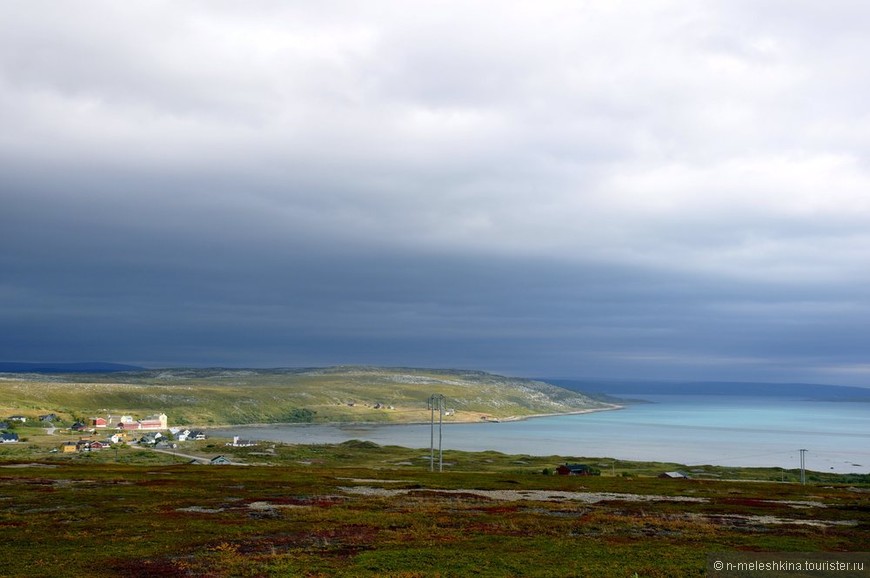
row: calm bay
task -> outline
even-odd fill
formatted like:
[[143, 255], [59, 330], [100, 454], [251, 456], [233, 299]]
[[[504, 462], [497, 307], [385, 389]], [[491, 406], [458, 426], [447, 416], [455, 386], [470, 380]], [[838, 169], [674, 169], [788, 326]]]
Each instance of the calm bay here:
[[[496, 423], [453, 423], [445, 421], [443, 427], [443, 448], [473, 451], [493, 450], [513, 454], [573, 456], [671, 462], [694, 465], [799, 467], [799, 449], [807, 449], [807, 469], [845, 473], [870, 473], [870, 404], [857, 402], [811, 401], [798, 399], [719, 396], [644, 395], [652, 403], [628, 404], [624, 409], [583, 414], [552, 416]], [[308, 425], [276, 424], [267, 426], [240, 426], [212, 430], [212, 434], [226, 436], [238, 435], [249, 439], [301, 444], [336, 443], [356, 439], [415, 448], [430, 448], [430, 424], [397, 425], [347, 424]]]

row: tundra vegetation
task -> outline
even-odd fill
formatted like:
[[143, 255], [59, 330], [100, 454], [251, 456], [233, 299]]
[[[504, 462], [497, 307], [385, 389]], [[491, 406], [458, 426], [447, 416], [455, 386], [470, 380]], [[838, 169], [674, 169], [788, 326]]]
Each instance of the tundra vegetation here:
[[[823, 473], [808, 484], [724, 479], [738, 477], [797, 479], [797, 471], [699, 468], [689, 480], [658, 479], [654, 474], [681, 467], [677, 464], [636, 463], [591, 458], [446, 451], [444, 473], [429, 472], [429, 451], [353, 441], [335, 445], [263, 445], [247, 448], [226, 447], [221, 439], [186, 443], [177, 453], [211, 457], [221, 454], [246, 467], [190, 464], [187, 457], [131, 447], [72, 455], [50, 453], [47, 436], [0, 449], [0, 525], [5, 530], [0, 552], [4, 577], [51, 575], [209, 577], [262, 576], [591, 576], [704, 576], [707, 551], [863, 551], [870, 542], [870, 479], [857, 475], [848, 483]], [[584, 461], [600, 468], [602, 476], [562, 476], [545, 474], [566, 461]]]
[[[332, 445], [261, 444], [250, 447], [229, 447], [221, 438], [185, 442], [163, 451], [123, 444], [99, 451], [67, 454], [55, 450], [73, 434], [64, 429], [51, 433], [31, 419], [14, 427], [28, 441], [0, 446], [0, 574], [11, 577], [88, 575], [137, 577], [336, 576], [556, 576], [577, 575], [659, 577], [704, 575], [708, 551], [866, 551], [870, 538], [870, 476], [810, 472], [806, 486], [797, 483], [799, 471], [774, 468], [730, 468], [613, 460], [601, 457], [508, 455], [495, 452], [444, 451], [444, 473], [429, 472], [429, 451], [355, 441]], [[62, 422], [94, 414], [101, 408], [143, 414], [187, 408], [187, 419], [228, 423], [227, 415], [244, 421], [305, 409], [322, 419], [327, 407], [349, 419], [378, 414], [373, 402], [409, 408], [432, 392], [432, 382], [406, 389], [396, 382], [435, 379], [443, 392], [456, 373], [420, 377], [401, 371], [357, 369], [306, 375], [321, 387], [342, 386], [329, 394], [299, 387], [294, 402], [268, 411], [268, 401], [285, 394], [287, 375], [255, 376], [250, 383], [232, 371], [220, 383], [199, 373], [125, 377], [120, 375], [9, 379], [0, 388], [0, 403], [17, 414], [57, 413]], [[522, 382], [507, 391], [500, 378], [476, 373], [452, 390], [465, 411], [507, 417], [526, 411], [536, 414], [553, 401], [515, 401], [541, 398], [548, 389]], [[590, 464], [601, 476], [559, 476], [552, 473], [565, 462]], [[221, 455], [242, 466], [192, 465], [190, 455], [206, 460]], [[255, 399], [248, 414], [220, 408], [222, 402]], [[676, 470], [687, 471], [692, 479], [659, 479], [658, 473]], [[468, 382], [477, 380], [496, 398], [490, 401]], [[375, 385], [348, 385], [348, 372], [357, 372], [359, 382], [374, 381]], [[175, 405], [179, 395], [189, 395], [188, 405]], [[355, 399], [366, 411], [346, 405]], [[504, 391], [522, 392], [513, 400]]]

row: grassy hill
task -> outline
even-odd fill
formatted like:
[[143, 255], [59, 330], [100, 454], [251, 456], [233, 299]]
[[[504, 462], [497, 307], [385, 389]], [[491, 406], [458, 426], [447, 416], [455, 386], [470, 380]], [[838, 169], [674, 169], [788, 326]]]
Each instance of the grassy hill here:
[[429, 420], [426, 400], [434, 393], [443, 394], [453, 414], [444, 419], [459, 421], [476, 421], [482, 418], [507, 419], [540, 414], [572, 412], [613, 407], [582, 394], [538, 381], [506, 377], [475, 371], [357, 367], [251, 370], [229, 369], [171, 369], [95, 374], [0, 374], [0, 417], [14, 413], [34, 417], [46, 413], [56, 413], [65, 420], [109, 413], [122, 413], [142, 416], [158, 412], [168, 413], [171, 423], [205, 425], [295, 422], [369, 422], [400, 423]]

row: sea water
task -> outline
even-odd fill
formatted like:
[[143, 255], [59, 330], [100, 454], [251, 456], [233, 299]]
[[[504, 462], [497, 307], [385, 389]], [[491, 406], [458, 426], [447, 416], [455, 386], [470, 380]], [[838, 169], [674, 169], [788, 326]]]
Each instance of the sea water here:
[[[513, 454], [574, 456], [669, 462], [692, 465], [800, 467], [800, 449], [806, 449], [806, 466], [809, 470], [845, 473], [870, 473], [870, 403], [819, 401], [797, 399], [720, 396], [643, 395], [649, 403], [632, 403], [619, 410], [545, 417], [496, 423], [443, 423], [442, 444], [444, 448], [472, 451], [492, 450]], [[431, 425], [355, 425], [281, 425], [215, 430], [216, 435], [240, 435], [245, 438], [293, 443], [338, 443], [352, 439], [416, 448], [430, 448]], [[435, 441], [437, 446], [438, 430], [436, 422]]]

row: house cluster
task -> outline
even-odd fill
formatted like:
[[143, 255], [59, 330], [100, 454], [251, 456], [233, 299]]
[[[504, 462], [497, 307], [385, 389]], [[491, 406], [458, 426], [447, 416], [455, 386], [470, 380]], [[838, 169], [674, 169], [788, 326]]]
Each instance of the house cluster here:
[[132, 416], [126, 415], [109, 415], [105, 418], [101, 417], [94, 417], [90, 419], [90, 426], [95, 429], [112, 428], [125, 431], [146, 430], [158, 431], [168, 429], [168, 419], [165, 413], [153, 415], [140, 420], [134, 420]]
[[[114, 415], [110, 414], [105, 417], [92, 417], [86, 420], [78, 420], [70, 426], [71, 430], [83, 434], [78, 441], [69, 441], [61, 445], [59, 450], [65, 453], [98, 451], [122, 443], [133, 443], [156, 446], [165, 445], [169, 446], [171, 441], [205, 440], [207, 435], [202, 431], [178, 427], [168, 427], [168, 417], [164, 412], [136, 420], [131, 415]], [[15, 423], [26, 423], [29, 417], [22, 415], [13, 415], [0, 422], [0, 443], [14, 443], [19, 441], [19, 435], [8, 430]], [[53, 423], [62, 419], [56, 414], [52, 413], [38, 416], [39, 421], [45, 423]], [[102, 431], [108, 434], [104, 439], [96, 439], [95, 435]]]
[[97, 451], [111, 447], [111, 443], [107, 440], [101, 441], [83, 438], [76, 442], [68, 441], [61, 446], [61, 451], [64, 453], [84, 452]]
[[199, 430], [195, 430], [175, 428], [170, 428], [170, 431], [177, 441], [200, 440], [205, 440], [207, 437], [203, 431]]
[[[140, 419], [135, 419], [129, 415], [114, 415], [110, 414], [105, 417], [92, 417], [85, 421], [78, 421], [71, 426], [71, 430], [93, 434], [81, 437], [77, 442], [68, 441], [59, 448], [65, 453], [98, 451], [110, 447], [115, 444], [128, 443], [158, 447], [175, 447], [173, 441], [206, 440], [205, 432], [178, 427], [168, 427], [168, 418], [165, 412]], [[104, 439], [98, 440], [92, 435], [105, 430], [109, 435]]]
[[13, 422], [25, 423], [27, 419], [26, 416], [16, 415], [7, 417], [6, 421], [0, 422], [0, 430], [5, 430], [0, 432], [0, 443], [4, 444], [9, 443], [15, 443], [19, 442], [19, 437], [17, 433], [8, 430]]
[[169, 435], [165, 435], [161, 432], [157, 431], [149, 432], [145, 434], [137, 440], [140, 445], [149, 445], [160, 446], [168, 443], [172, 438], [176, 441], [182, 442], [190, 440], [205, 440], [207, 436], [203, 431], [177, 428], [169, 428]]
[[132, 416], [126, 415], [109, 415], [106, 417], [90, 417], [87, 422], [81, 421], [74, 422], [70, 428], [74, 431], [90, 431], [95, 432], [99, 430], [113, 429], [121, 432], [144, 431], [160, 431], [168, 429], [168, 419], [166, 415], [162, 413], [138, 420], [134, 420]]
[[133, 443], [144, 446], [171, 448], [177, 447], [172, 441], [205, 440], [207, 436], [203, 431], [177, 428], [168, 428], [168, 435], [160, 431], [149, 431], [140, 436], [130, 430], [121, 430], [109, 436], [103, 440], [94, 440], [91, 436], [82, 437], [76, 442], [67, 442], [60, 447], [64, 453], [97, 451], [108, 448], [115, 444], [128, 443]]

